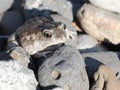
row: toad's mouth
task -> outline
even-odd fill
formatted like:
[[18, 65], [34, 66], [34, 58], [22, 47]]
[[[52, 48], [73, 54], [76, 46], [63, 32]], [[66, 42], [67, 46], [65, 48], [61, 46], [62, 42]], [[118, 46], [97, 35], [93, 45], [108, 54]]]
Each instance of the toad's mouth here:
[[63, 46], [64, 44], [65, 43], [62, 43], [58, 44], [49, 46], [41, 51], [39, 51], [32, 55], [32, 56], [34, 59], [38, 59], [42, 57], [49, 57], [51, 54], [52, 53], [56, 50]]
[[61, 43], [53, 45], [47, 47], [44, 49], [38, 52], [43, 52], [50, 51], [54, 51], [58, 49], [59, 48], [64, 45], [64, 43]]

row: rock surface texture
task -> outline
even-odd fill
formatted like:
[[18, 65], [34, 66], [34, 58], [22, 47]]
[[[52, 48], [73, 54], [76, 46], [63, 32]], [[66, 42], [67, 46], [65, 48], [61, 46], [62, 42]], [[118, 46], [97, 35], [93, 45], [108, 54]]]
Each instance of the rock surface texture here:
[[91, 3], [102, 8], [106, 9], [111, 11], [120, 13], [120, 1], [119, 0], [115, 1], [117, 0], [89, 0]]
[[14, 60], [10, 60], [8, 61], [4, 60], [0, 60], [0, 90], [36, 90], [38, 82], [37, 84], [37, 82], [34, 76], [34, 75], [33, 71], [27, 68], [25, 68], [19, 64], [19, 63]]
[[102, 9], [91, 4], [84, 4], [82, 8], [78, 11], [78, 15], [77, 15], [82, 27], [86, 33], [87, 33], [99, 40], [102, 41], [108, 42], [112, 42], [114, 44], [119, 44], [120, 42], [120, 14], [118, 14]]
[[104, 90], [102, 89], [107, 90], [120, 90], [120, 84], [117, 80], [116, 75], [112, 69], [104, 65], [100, 65], [97, 71], [94, 76], [95, 81], [91, 89], [92, 90]]
[[[108, 66], [114, 70], [116, 75], [117, 74], [118, 74], [116, 78], [119, 79], [120, 77], [120, 73], [119, 75], [120, 71], [120, 66], [119, 68], [120, 64], [119, 53], [111, 52], [96, 52], [92, 53], [85, 53], [81, 55], [84, 57], [84, 58], [86, 66], [86, 69], [90, 80], [93, 80], [94, 73], [97, 71], [98, 67], [102, 64], [104, 64]], [[119, 81], [120, 83], [120, 80]]]
[[0, 0], [0, 90], [120, 90], [120, 73], [120, 0]]
[[83, 34], [82, 36], [81, 34], [77, 36], [77, 49], [87, 49], [95, 47], [98, 43], [98, 41], [94, 38], [92, 36], [88, 35], [84, 34], [86, 35]]
[[[70, 1], [64, 0], [36, 0], [34, 1], [30, 0], [26, 0], [25, 7], [26, 10], [32, 10], [32, 13], [29, 14], [33, 15], [37, 15], [36, 14], [37, 11], [41, 11], [45, 13], [49, 13], [50, 11], [54, 12], [58, 12], [58, 13], [72, 21], [73, 19], [72, 9], [72, 5]], [[27, 13], [26, 11], [25, 13]], [[39, 16], [39, 13], [38, 14]]]
[[55, 52], [52, 57], [48, 58], [39, 68], [38, 75], [39, 80], [38, 80], [41, 86], [46, 87], [54, 86], [58, 86], [64, 89], [65, 90], [88, 90], [89, 88], [89, 84], [87, 74], [86, 74], [84, 62], [79, 52], [76, 48], [69, 46], [64, 46], [59, 49], [60, 50], [55, 51]]

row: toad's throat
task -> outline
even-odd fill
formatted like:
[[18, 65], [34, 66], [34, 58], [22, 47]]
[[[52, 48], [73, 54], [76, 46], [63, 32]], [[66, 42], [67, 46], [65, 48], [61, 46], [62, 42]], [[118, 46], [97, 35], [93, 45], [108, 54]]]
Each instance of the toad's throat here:
[[[32, 55], [38, 52], [44, 52], [49, 51], [53, 51], [62, 46], [64, 44], [62, 43], [58, 43], [60, 44], [56, 44], [48, 46], [44, 48], [42, 47], [43, 48], [39, 47], [37, 49], [32, 46], [27, 46], [25, 47], [25, 51], [30, 55]], [[40, 48], [41, 48], [41, 49], [40, 50]]]

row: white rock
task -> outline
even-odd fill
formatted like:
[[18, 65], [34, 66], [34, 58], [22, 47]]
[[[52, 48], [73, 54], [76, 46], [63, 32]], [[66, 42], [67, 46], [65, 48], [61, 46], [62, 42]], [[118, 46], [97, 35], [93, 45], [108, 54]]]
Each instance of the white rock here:
[[102, 8], [110, 10], [116, 12], [120, 13], [120, 0], [89, 0], [91, 3]]
[[0, 90], [36, 90], [37, 84], [38, 84], [36, 80], [32, 70], [22, 67], [18, 62], [11, 60], [10, 61], [0, 60]]
[[58, 88], [51, 89], [54, 90], [65, 90], [61, 88], [56, 87]]
[[41, 5], [43, 1], [44, 0], [26, 0], [25, 7], [25, 8], [29, 9], [38, 8], [40, 4]]
[[12, 5], [14, 1], [15, 0], [0, 0], [0, 14], [1, 14], [8, 10]]

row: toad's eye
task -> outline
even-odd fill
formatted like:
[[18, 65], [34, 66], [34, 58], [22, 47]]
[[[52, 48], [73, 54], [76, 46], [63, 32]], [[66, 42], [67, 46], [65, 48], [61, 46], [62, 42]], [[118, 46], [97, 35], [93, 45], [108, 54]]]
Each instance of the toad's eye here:
[[43, 33], [45, 37], [50, 38], [52, 37], [52, 33], [49, 31], [44, 31]]

